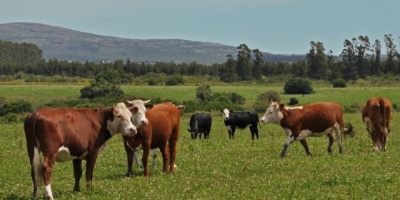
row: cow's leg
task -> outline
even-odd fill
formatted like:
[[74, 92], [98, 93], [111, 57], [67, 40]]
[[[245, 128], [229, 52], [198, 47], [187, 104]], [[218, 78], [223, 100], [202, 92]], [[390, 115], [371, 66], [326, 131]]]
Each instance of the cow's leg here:
[[79, 192], [80, 190], [80, 184], [79, 184], [82, 174], [82, 160], [78, 159], [74, 159], [76, 160], [73, 160], [73, 166], [74, 172], [75, 184], [73, 190], [75, 192]]
[[150, 151], [150, 146], [149, 144], [145, 144], [144, 146], [143, 144], [143, 149], [142, 162], [144, 171], [144, 175], [145, 177], [149, 177], [148, 164], [148, 159]]
[[379, 151], [379, 139], [380, 141], [379, 136], [377, 132], [377, 131], [374, 130], [372, 133], [373, 147], [373, 151]]
[[234, 138], [234, 136], [236, 128], [237, 127], [233, 126], [232, 127], [231, 134], [233, 140]]
[[207, 130], [204, 132], [204, 139], [208, 139], [209, 137], [209, 132], [211, 131]]
[[92, 182], [94, 169], [95, 163], [97, 159], [98, 155], [98, 152], [93, 152], [93, 153], [88, 155], [87, 157], [86, 166], [86, 181], [87, 189], [92, 190], [93, 190]]
[[195, 139], [195, 132], [191, 132], [191, 139]]
[[295, 140], [295, 137], [294, 136], [289, 129], [286, 129], [285, 131], [288, 135], [288, 137], [284, 145], [284, 147], [280, 155], [281, 159], [282, 158], [286, 155], [286, 152], [291, 143]]
[[53, 200], [53, 197], [51, 187], [51, 177], [52, 169], [54, 166], [56, 158], [56, 157], [57, 156], [50, 153], [49, 154], [44, 156], [43, 166], [42, 171], [43, 169], [43, 177], [45, 188], [45, 198], [47, 198]]
[[328, 146], [328, 151], [327, 149], [328, 153], [328, 154], [332, 154], [332, 148], [334, 141], [334, 136], [333, 138], [332, 134], [328, 134], [327, 136], [329, 141]]
[[33, 198], [35, 199], [39, 198], [38, 189], [38, 188], [43, 182], [43, 165], [41, 160], [39, 151], [38, 147], [28, 147], [28, 153], [31, 165], [31, 176], [33, 183]]
[[164, 144], [160, 146], [159, 149], [162, 155], [163, 165], [163, 172], [168, 172], [168, 168], [169, 156], [169, 152], [168, 147], [167, 149], [168, 144]]
[[172, 136], [168, 142], [169, 158], [169, 170], [170, 172], [174, 172], [175, 171], [176, 151], [176, 147], [178, 139], [178, 134], [174, 133], [176, 134], [172, 134]]
[[259, 139], [258, 134], [258, 129], [256, 123], [255, 125], [251, 125], [250, 128], [252, 136], [252, 139], [253, 141], [255, 136], [258, 140]]
[[157, 149], [153, 149], [151, 150], [152, 156], [152, 169], [154, 170], [156, 166], [156, 159], [158, 155]]
[[[133, 169], [132, 171], [133, 164], [133, 160], [135, 155], [133, 149], [129, 146], [128, 142], [124, 137], [124, 145], [127, 158], [127, 170], [126, 177], [133, 177]], [[138, 162], [138, 158], [135, 157], [135, 161]]]
[[232, 128], [229, 124], [227, 127], [226, 125], [227, 132], [228, 130], [229, 139], [232, 139]]
[[135, 151], [135, 152], [130, 149], [126, 151], [127, 157], [127, 163], [128, 167], [126, 176], [128, 177], [132, 177], [134, 176], [133, 173], [133, 160], [135, 160], [137, 166], [139, 169], [140, 165], [138, 160], [139, 155], [139, 151]]
[[133, 159], [135, 163], [136, 167], [140, 168], [140, 164], [139, 159], [140, 150], [135, 150], [133, 153], [133, 158], [135, 159]]
[[[335, 131], [338, 144], [339, 148], [339, 154], [342, 154], [343, 153], [342, 144], [342, 135], [341, 130], [343, 130], [343, 125], [338, 125], [340, 124], [344, 124], [341, 122], [338, 124], [339, 123], [335, 124], [334, 128], [334, 132]], [[330, 133], [329, 135], [331, 135]], [[334, 139], [333, 137], [332, 139]]]
[[304, 148], [306, 152], [307, 155], [310, 156], [311, 156], [310, 150], [309, 149], [308, 144], [306, 140], [307, 139], [303, 139], [301, 140], [300, 141], [300, 142]]

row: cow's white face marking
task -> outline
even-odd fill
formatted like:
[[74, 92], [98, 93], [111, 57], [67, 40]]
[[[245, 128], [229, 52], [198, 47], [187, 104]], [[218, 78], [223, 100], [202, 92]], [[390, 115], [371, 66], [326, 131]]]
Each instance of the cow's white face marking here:
[[132, 124], [131, 120], [132, 114], [129, 109], [128, 109], [124, 103], [119, 103], [114, 107], [113, 112], [114, 117], [113, 121], [108, 120], [107, 123], [107, 127], [110, 132], [111, 135], [116, 135], [114, 134], [120, 133], [125, 136], [131, 136], [136, 135], [137, 131], [136, 127]]
[[226, 122], [229, 118], [229, 114], [231, 112], [227, 109], [224, 109], [222, 113], [223, 113], [223, 117]]
[[149, 103], [151, 101], [149, 100], [145, 101], [141, 100], [134, 100], [132, 101], [127, 101], [129, 104], [130, 105], [129, 109], [131, 110], [133, 114], [131, 118], [132, 123], [137, 127], [139, 127], [143, 125], [147, 125], [148, 123], [148, 121], [145, 115], [145, 114], [147, 110], [145, 106], [145, 104]]
[[261, 117], [261, 122], [266, 123], [275, 123], [279, 124], [281, 119], [283, 118], [283, 115], [281, 111], [280, 110], [279, 106], [277, 102], [272, 102], [270, 106], [267, 108], [266, 112], [262, 118]]

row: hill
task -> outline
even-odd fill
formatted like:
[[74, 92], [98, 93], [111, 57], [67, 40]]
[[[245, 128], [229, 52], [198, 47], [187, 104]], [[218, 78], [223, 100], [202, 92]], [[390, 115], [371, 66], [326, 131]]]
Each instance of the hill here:
[[[125, 60], [128, 58], [134, 62], [147, 62], [151, 63], [158, 62], [184, 62], [189, 63], [194, 61], [204, 64], [222, 63], [227, 60], [226, 56], [230, 54], [236, 57], [237, 47], [220, 44], [207, 42], [203, 42], [175, 39], [150, 39], [146, 40], [134, 39], [130, 39], [92, 34], [59, 27], [35, 23], [9, 23], [5, 24], [0, 24], [0, 40], [22, 43], [23, 42], [36, 44], [43, 52], [43, 58], [48, 59], [55, 58], [59, 60], [75, 61], [79, 61], [83, 62], [88, 61], [98, 62], [103, 61]], [[305, 59], [305, 55], [276, 55], [268, 53], [264, 53], [264, 60], [272, 62], [280, 61], [288, 62]]]

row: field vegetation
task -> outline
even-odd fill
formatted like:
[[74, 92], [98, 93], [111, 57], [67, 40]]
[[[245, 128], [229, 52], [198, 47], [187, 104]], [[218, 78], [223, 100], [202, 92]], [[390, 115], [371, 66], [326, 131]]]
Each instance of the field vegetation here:
[[[308, 139], [312, 157], [307, 157], [302, 146], [297, 141], [291, 145], [285, 158], [278, 158], [286, 137], [278, 125], [261, 125], [259, 140], [252, 141], [249, 129], [238, 130], [234, 140], [229, 140], [220, 112], [216, 110], [210, 111], [213, 118], [213, 124], [209, 140], [192, 140], [188, 131], [189, 118], [192, 113], [185, 112], [182, 116], [180, 137], [177, 149], [177, 171], [173, 174], [165, 174], [161, 172], [161, 155], [157, 159], [157, 167], [151, 170], [151, 178], [142, 177], [142, 169], [135, 168], [135, 178], [126, 178], [126, 159], [121, 136], [116, 136], [110, 139], [108, 148], [99, 157], [95, 166], [93, 192], [84, 187], [80, 193], [72, 193], [73, 179], [72, 162], [56, 163], [52, 176], [52, 184], [53, 194], [56, 199], [267, 199], [398, 199], [400, 195], [399, 168], [398, 154], [400, 147], [398, 112], [394, 112], [392, 128], [389, 138], [387, 152], [372, 152], [372, 141], [367, 134], [361, 120], [360, 108], [371, 96], [382, 96], [390, 99], [394, 105], [399, 105], [400, 88], [387, 86], [375, 87], [354, 84], [350, 84], [345, 88], [335, 88], [323, 82], [313, 82], [314, 93], [306, 95], [283, 95], [283, 84], [271, 84], [267, 85], [247, 84], [227, 86], [221, 83], [210, 87], [213, 92], [235, 92], [247, 99], [243, 107], [252, 110], [259, 94], [270, 90], [279, 92], [283, 103], [287, 103], [293, 98], [297, 98], [300, 105], [322, 101], [336, 101], [345, 108], [344, 121], [352, 123], [355, 130], [355, 137], [344, 137], [344, 154], [339, 156], [336, 142], [332, 156], [327, 154], [328, 139], [325, 137]], [[33, 190], [22, 122], [7, 124], [0, 124], [0, 198], [5, 199], [30, 199]], [[0, 85], [0, 94], [6, 101], [23, 100], [29, 101], [37, 108], [56, 99], [78, 99], [80, 94], [79, 90], [85, 85], [11, 85]], [[182, 86], [157, 86], [125, 85], [121, 86], [125, 94], [146, 99], [160, 98], [178, 102], [195, 99], [198, 84]], [[84, 177], [81, 182], [82, 187], [85, 182]]]

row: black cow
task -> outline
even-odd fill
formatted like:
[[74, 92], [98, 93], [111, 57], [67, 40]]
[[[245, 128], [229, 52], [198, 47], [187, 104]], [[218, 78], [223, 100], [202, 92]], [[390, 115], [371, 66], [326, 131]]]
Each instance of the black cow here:
[[198, 134], [200, 139], [201, 139], [201, 135], [203, 132], [204, 136], [204, 140], [205, 139], [209, 138], [209, 134], [211, 129], [212, 121], [212, 117], [209, 115], [211, 114], [203, 113], [195, 113], [191, 116], [190, 121], [190, 129], [187, 130], [191, 133], [191, 138], [194, 139], [198, 138], [197, 137]]
[[256, 136], [258, 140], [258, 132], [259, 118], [257, 112], [253, 111], [243, 112], [234, 112], [227, 109], [225, 109], [220, 111], [223, 113], [224, 121], [225, 125], [228, 131], [229, 137], [229, 139], [234, 139], [234, 135], [236, 128], [237, 127], [241, 129], [243, 129], [249, 126], [252, 135], [252, 139], [254, 140], [254, 136]]

